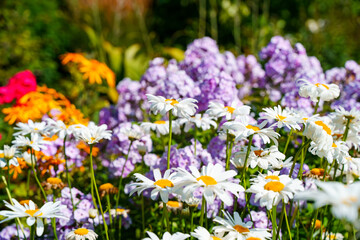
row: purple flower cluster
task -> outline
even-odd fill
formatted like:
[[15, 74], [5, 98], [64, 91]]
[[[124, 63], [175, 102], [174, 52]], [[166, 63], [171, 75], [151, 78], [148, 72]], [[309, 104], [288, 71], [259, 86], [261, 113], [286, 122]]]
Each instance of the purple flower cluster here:
[[325, 76], [319, 61], [316, 57], [309, 57], [303, 45], [299, 43], [295, 44], [294, 49], [291, 45], [289, 40], [287, 40], [280, 36], [273, 37], [268, 45], [260, 51], [260, 57], [265, 63], [266, 82], [265, 87], [268, 91], [270, 100], [276, 102], [282, 98], [281, 104], [284, 106], [300, 109], [311, 114], [312, 110], [310, 100], [303, 98], [298, 95], [298, 89], [295, 83], [297, 79], [303, 78], [315, 83], [325, 83]]
[[350, 60], [345, 63], [345, 68], [332, 68], [326, 72], [326, 77], [328, 81], [334, 82], [340, 86], [341, 92], [340, 98], [332, 104], [332, 108], [336, 108], [337, 106], [341, 106], [348, 110], [355, 107], [356, 109], [360, 110], [360, 65], [354, 61]]

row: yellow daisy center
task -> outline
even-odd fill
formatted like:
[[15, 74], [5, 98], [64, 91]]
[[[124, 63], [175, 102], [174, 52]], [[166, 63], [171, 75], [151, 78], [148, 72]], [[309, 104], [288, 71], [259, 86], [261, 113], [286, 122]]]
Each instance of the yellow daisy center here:
[[40, 130], [38, 128], [34, 128], [35, 132], [36, 131]]
[[169, 180], [165, 179], [161, 179], [157, 181], [153, 184], [156, 185], [162, 188], [170, 187], [174, 187], [174, 184]]
[[0, 157], [3, 158], [5, 156], [4, 153], [0, 153]]
[[213, 239], [211, 240], [223, 240], [221, 238], [214, 236], [210, 237]]
[[122, 213], [126, 210], [124, 209], [122, 209], [118, 208], [117, 207], [116, 212], [121, 213]]
[[104, 191], [114, 188], [114, 186], [110, 183], [107, 183], [100, 185], [99, 189], [100, 191]]
[[337, 146], [334, 142], [332, 145], [333, 148], [336, 148]]
[[47, 183], [53, 184], [53, 185], [62, 183], [62, 180], [59, 178], [53, 178], [51, 177], [46, 179]]
[[321, 221], [320, 220], [316, 220], [315, 223], [315, 229], [320, 229], [321, 227]]
[[326, 88], [328, 91], [329, 89], [329, 87], [325, 84], [319, 83], [314, 84], [318, 87], [322, 86]]
[[247, 228], [240, 225], [236, 225], [233, 227], [237, 232], [242, 233], [246, 233], [251, 231]]
[[177, 100], [173, 99], [166, 99], [165, 102], [170, 102], [170, 103], [173, 107], [174, 105], [179, 103]]
[[227, 110], [225, 111], [227, 111], [232, 114], [233, 114], [233, 113], [235, 110], [235, 108], [228, 106], [223, 107]]
[[274, 175], [269, 175], [271, 176], [266, 176], [265, 179], [270, 179], [280, 181], [280, 178], [279, 177]]
[[272, 181], [265, 184], [264, 189], [270, 191], [270, 190], [276, 192], [280, 192], [285, 186], [284, 184], [278, 181]]
[[248, 125], [245, 127], [254, 131], [259, 131], [260, 129], [260, 128], [252, 125]]
[[154, 124], [165, 124], [166, 122], [162, 120], [157, 120], [159, 121], [155, 121]]
[[260, 238], [254, 237], [250, 237], [250, 238], [245, 239], [247, 240], [262, 240]]
[[217, 182], [213, 177], [209, 176], [204, 175], [206, 176], [201, 176], [196, 179], [198, 181], [202, 180], [207, 186], [212, 185], [216, 185], [217, 183]]
[[254, 153], [257, 157], [261, 157], [261, 155], [263, 151], [264, 150], [255, 150]]
[[310, 118], [305, 118], [307, 117], [301, 119], [304, 121], [306, 121]]
[[319, 176], [323, 176], [324, 174], [324, 169], [320, 168], [314, 168], [310, 171], [311, 173], [311, 174]]
[[178, 208], [180, 207], [180, 203], [177, 201], [168, 201], [167, 204], [169, 207]]
[[281, 115], [277, 115], [276, 118], [281, 121], [287, 118], [287, 117]]
[[94, 139], [96, 138], [92, 137], [90, 138], [91, 142], [94, 142], [96, 140]]
[[329, 135], [331, 135], [331, 130], [324, 122], [320, 121], [315, 121], [315, 125], [316, 124], [322, 127], [325, 132]]
[[88, 234], [89, 230], [84, 228], [78, 228], [80, 229], [76, 229], [74, 232], [75, 234], [83, 236], [84, 235]]
[[[34, 214], [38, 212], [39, 210], [40, 209], [37, 209], [33, 210], [27, 210], [24, 212], [28, 214], [32, 217], [34, 217]], [[42, 213], [39, 215], [37, 216], [40, 216], [42, 215]]]

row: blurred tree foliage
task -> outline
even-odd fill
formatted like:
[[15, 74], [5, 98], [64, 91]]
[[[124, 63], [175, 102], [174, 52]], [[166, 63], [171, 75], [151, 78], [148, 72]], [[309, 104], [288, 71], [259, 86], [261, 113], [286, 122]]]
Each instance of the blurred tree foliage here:
[[[40, 83], [45, 83], [52, 87], [65, 84], [59, 79], [70, 79], [69, 75], [60, 65], [58, 56], [66, 52], [86, 52], [88, 57], [95, 58], [108, 64], [116, 73], [118, 81], [127, 76], [138, 80], [146, 68], [148, 60], [157, 56], [180, 59], [187, 45], [197, 37], [209, 36], [217, 40], [222, 50], [230, 50], [237, 54], [256, 54], [275, 35], [284, 35], [294, 43], [299, 42], [303, 43], [309, 54], [319, 58], [324, 69], [344, 65], [345, 60], [352, 59], [359, 61], [360, 57], [360, 30], [360, 1], [350, 0], [294, 0], [290, 1], [278, 0], [107, 0], [54, 0], [50, 1], [36, 0], [2, 0], [0, 5], [0, 80], [2, 84], [15, 73], [21, 70], [30, 69], [37, 75]], [[71, 88], [71, 80], [63, 86], [65, 91]]]
[[61, 76], [59, 69], [59, 55], [67, 51], [72, 51], [78, 47], [82, 48], [85, 40], [84, 33], [79, 30], [77, 26], [73, 25], [64, 13], [62, 9], [61, 1], [25, 0], [1, 0], [0, 5], [0, 81], [2, 85], [6, 83], [7, 79], [17, 72], [27, 69], [32, 70], [36, 75], [41, 83], [45, 83], [51, 86], [56, 86]]

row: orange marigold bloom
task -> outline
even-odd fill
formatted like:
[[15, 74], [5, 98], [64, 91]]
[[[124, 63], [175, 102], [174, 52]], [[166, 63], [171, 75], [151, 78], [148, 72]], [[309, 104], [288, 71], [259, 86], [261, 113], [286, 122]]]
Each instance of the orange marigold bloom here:
[[41, 119], [45, 113], [50, 116], [63, 121], [67, 124], [76, 124], [80, 123], [83, 124], [88, 122], [88, 120], [84, 118], [83, 114], [62, 94], [58, 93], [55, 89], [48, 88], [45, 86], [38, 86], [36, 92], [30, 92], [24, 95], [18, 102], [15, 106], [8, 108], [3, 109], [2, 112], [6, 114], [5, 121], [9, 122], [9, 124], [13, 124], [19, 122], [26, 122], [30, 119], [35, 121]]
[[115, 87], [115, 75], [111, 69], [105, 64], [93, 59], [89, 60], [91, 61], [81, 63], [79, 70], [82, 74], [83, 72], [83, 77], [84, 79], [88, 79], [90, 84], [95, 84], [93, 83], [102, 84], [102, 78], [106, 79], [107, 82], [110, 87]]
[[[12, 179], [16, 179], [18, 176], [18, 175], [22, 173], [22, 169], [26, 168], [27, 166], [26, 162], [21, 158], [18, 158], [19, 165], [17, 166], [11, 165], [10, 168], [9, 173], [13, 175], [12, 178]], [[3, 170], [7, 170], [9, 168], [5, 167], [4, 166]]]
[[85, 62], [88, 61], [83, 55], [84, 54], [78, 53], [67, 53], [60, 56], [61, 62], [64, 66], [65, 65], [70, 62], [79, 63]]

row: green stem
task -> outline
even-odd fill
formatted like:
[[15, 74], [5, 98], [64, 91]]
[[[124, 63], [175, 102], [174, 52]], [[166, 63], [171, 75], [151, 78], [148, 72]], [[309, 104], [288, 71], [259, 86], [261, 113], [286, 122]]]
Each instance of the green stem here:
[[286, 153], [290, 140], [293, 133], [293, 129], [291, 129], [287, 138], [287, 140], [283, 153], [284, 154], [286, 155]]
[[227, 154], [226, 165], [226, 170], [229, 170], [230, 168], [230, 160], [232, 152], [232, 148], [233, 148], [234, 141], [230, 140], [229, 141], [229, 146], [227, 150]]
[[280, 216], [278, 228], [276, 233], [276, 237], [275, 239], [277, 240], [279, 236], [280, 230], [282, 227], [283, 219], [286, 211], [286, 207], [284, 202], [283, 200], [282, 207], [282, 211]]
[[196, 147], [197, 143], [197, 127], [195, 123], [194, 134], [194, 155], [196, 158], [196, 151], [197, 145]]
[[345, 142], [346, 142], [349, 130], [350, 122], [351, 122], [351, 118], [347, 118], [347, 122], [343, 137], [342, 141], [343, 140]]
[[194, 226], [193, 221], [194, 217], [193, 214], [194, 216], [193, 211], [194, 211], [192, 206], [188, 207], [190, 208], [190, 232], [194, 231], [193, 230], [193, 224]]
[[142, 217], [142, 231], [141, 236], [142, 240], [144, 238], [145, 230], [145, 212], [144, 201], [144, 197], [142, 194], [141, 201], [141, 209], [142, 213], [141, 211]]
[[35, 224], [33, 224], [30, 228], [30, 240], [35, 240]]
[[[109, 240], [108, 232], [108, 228], [103, 211], [100, 197], [98, 191], [95, 178], [94, 170], [93, 159], [92, 154], [93, 146], [91, 143], [90, 148], [90, 166], [92, 182], [95, 190], [96, 195], [99, 205], [100, 210], [102, 217], [105, 231], [106, 239]], [[93, 198], [95, 197], [93, 196], [92, 196]]]
[[47, 196], [38, 178], [37, 173], [35, 169], [35, 163], [36, 165], [34, 157], [33, 149], [31, 149], [31, 154], [32, 168], [34, 175], [36, 181], [39, 187], [40, 188], [45, 201], [47, 201]]
[[[299, 155], [302, 151], [305, 148], [310, 144], [311, 140], [307, 140], [307, 142], [305, 142], [297, 152], [295, 155], [291, 169], [289, 175], [289, 177], [292, 177], [292, 174], [294, 170], [297, 159]], [[302, 172], [302, 165], [300, 165], [300, 168]], [[300, 171], [300, 169], [298, 174], [299, 176]], [[305, 153], [306, 155], [306, 152]]]
[[67, 160], [66, 151], [66, 141], [67, 135], [65, 135], [63, 142], [63, 153], [65, 161], [66, 177], [70, 193], [70, 195], [72, 206], [72, 211], [74, 215], [75, 207], [73, 199], [71, 183], [69, 176], [68, 164]]
[[[12, 201], [12, 197], [7, 184], [6, 180], [4, 176], [2, 176], [2, 179], [4, 183], [6, 192], [9, 199], [11, 205], [14, 205]], [[15, 217], [17, 225], [19, 225], [24, 237], [26, 236], [21, 222], [20, 221], [18, 217], [16, 219]]]
[[170, 169], [170, 154], [171, 150], [172, 134], [172, 110], [170, 110], [169, 113], [169, 140], [168, 144], [167, 161], [167, 169]]
[[119, 178], [118, 192], [116, 200], [115, 208], [117, 208], [119, 203], [121, 190], [123, 177], [124, 172], [126, 164], [127, 164], [128, 159], [131, 148], [133, 141], [134, 140], [131, 140], [129, 146], [128, 151], [125, 157], [125, 161], [123, 166], [122, 169], [120, 179]]
[[200, 222], [200, 226], [203, 227], [204, 217], [205, 204], [206, 204], [205, 198], [206, 197], [202, 196], [202, 202], [201, 209]]
[[314, 217], [311, 219], [313, 220], [312, 223], [308, 238], [308, 239], [312, 240], [313, 236], [314, 228], [315, 230], [315, 225], [317, 217], [319, 210], [320, 209], [316, 209]]
[[285, 220], [287, 228], [287, 229], [289, 236], [290, 240], [292, 240], [290, 227], [289, 224], [287, 214], [285, 204], [283, 200], [283, 210], [285, 214]]
[[30, 186], [29, 188], [30, 184], [30, 179], [31, 171], [32, 170], [28, 169], [27, 174], [27, 180], [26, 187], [27, 191], [26, 195], [27, 193], [27, 198], [29, 198]]
[[170, 232], [170, 226], [169, 215], [166, 203], [163, 202], [163, 212], [166, 222], [167, 227], [167, 231]]
[[320, 100], [320, 98], [318, 98], [318, 100], [315, 106], [314, 110], [314, 114], [313, 114], [314, 116], [317, 112], [319, 106]]
[[247, 162], [250, 154], [251, 148], [253, 137], [255, 135], [250, 135], [248, 145], [245, 159], [243, 167], [242, 175], [243, 179], [242, 179], [244, 183], [246, 183], [245, 180], [247, 166]]
[[[112, 217], [110, 212], [111, 208], [111, 206], [109, 194], [106, 194], [106, 198], [108, 207], [109, 212], [108, 210], [109, 215], [110, 227], [112, 224]], [[115, 215], [116, 217], [116, 212]]]
[[205, 36], [206, 26], [206, 0], [199, 0], [199, 34], [198, 32], [199, 36], [197, 37], [201, 38]]
[[119, 227], [118, 225], [119, 231], [119, 238], [117, 239], [121, 239], [121, 235], [122, 225], [122, 217], [120, 214], [119, 219]]
[[275, 240], [276, 235], [274, 234], [277, 230], [276, 215], [276, 206], [275, 204], [272, 208], [271, 213], [272, 226], [273, 232], [272, 230], [273, 236], [272, 234], [272, 239]]

